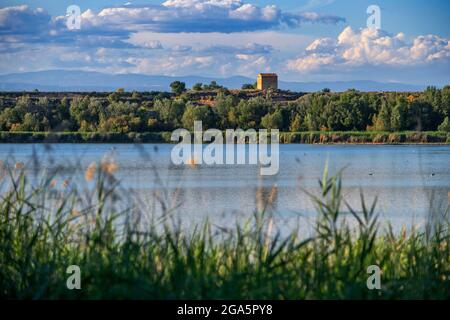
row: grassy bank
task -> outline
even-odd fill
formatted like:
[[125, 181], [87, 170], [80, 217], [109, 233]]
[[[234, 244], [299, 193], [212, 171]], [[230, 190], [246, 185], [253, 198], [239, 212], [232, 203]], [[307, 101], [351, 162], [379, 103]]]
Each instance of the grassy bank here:
[[[322, 194], [318, 197], [311, 196], [317, 208], [318, 219], [315, 224], [313, 237], [306, 238], [293, 229], [289, 235], [282, 236], [274, 231], [273, 225], [276, 217], [270, 210], [271, 196], [266, 199], [266, 210], [257, 213], [245, 224], [230, 224], [226, 229], [213, 226], [206, 221], [197, 228], [185, 232], [177, 223], [177, 219], [166, 212], [159, 216], [139, 210], [117, 210], [114, 205], [128, 195], [121, 193], [114, 177], [114, 167], [104, 163], [87, 169], [85, 186], [57, 189], [51, 179], [44, 179], [38, 187], [30, 188], [26, 176], [26, 168], [17, 164], [11, 167], [3, 165], [0, 207], [0, 297], [5, 298], [23, 298], [44, 299], [48, 298], [87, 299], [109, 298], [162, 299], [198, 299], [202, 298], [223, 299], [355, 299], [411, 299], [450, 299], [450, 235], [448, 219], [429, 222], [427, 228], [398, 233], [379, 228], [375, 204], [365, 204], [362, 197], [361, 208], [354, 209], [347, 207], [341, 193], [340, 175], [329, 177], [326, 172], [320, 183]], [[67, 290], [66, 285], [66, 268], [70, 265], [79, 265], [81, 272], [81, 290]], [[382, 271], [381, 290], [368, 290], [366, 283], [368, 276], [367, 267], [371, 265], [378, 265]]]
[[[441, 144], [450, 143], [450, 134], [445, 132], [431, 131], [433, 132], [418, 132], [414, 131], [400, 132], [354, 132], [350, 131], [346, 132], [332, 132], [311, 131], [307, 132], [280, 132], [280, 143], [287, 143], [324, 144], [337, 144], [341, 143], [348, 144], [393, 144], [437, 143]], [[170, 140], [171, 132], [121, 133], [80, 132], [0, 132], [0, 143], [174, 143]]]

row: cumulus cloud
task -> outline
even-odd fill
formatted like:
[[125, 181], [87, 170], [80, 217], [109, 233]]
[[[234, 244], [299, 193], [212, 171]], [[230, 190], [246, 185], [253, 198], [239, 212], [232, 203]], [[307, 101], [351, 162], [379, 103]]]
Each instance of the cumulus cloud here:
[[325, 15], [309, 12], [292, 13], [282, 11], [275, 5], [268, 5], [263, 8], [249, 3], [245, 3], [240, 0], [167, 0], [160, 6], [135, 7], [125, 11], [121, 8], [114, 8], [102, 10], [99, 15], [106, 19], [113, 17], [112, 21], [129, 17], [135, 22], [140, 21], [149, 30], [159, 32], [236, 32], [262, 30], [285, 26], [290, 27], [298, 27], [303, 23], [317, 23], [336, 24], [340, 22], [346, 22], [344, 18], [332, 15]]
[[158, 40], [150, 40], [152, 41], [147, 41], [142, 44], [142, 47], [150, 49], [163, 49], [163, 47], [160, 41]]
[[0, 8], [0, 42], [2, 46], [7, 47], [12, 44], [34, 45], [35, 44], [47, 44], [51, 43], [63, 46], [92, 47], [97, 46], [117, 48], [132, 48], [136, 46], [127, 42], [129, 31], [110, 31], [106, 30], [102, 32], [75, 32], [66, 28], [65, 21], [65, 17], [51, 17], [43, 8], [32, 9], [26, 5], [12, 7]]
[[331, 4], [335, 1], [333, 0], [308, 0], [308, 2], [301, 7], [301, 9], [306, 10], [313, 8], [323, 7]]
[[[131, 66], [128, 70], [136, 73], [151, 74], [161, 74], [170, 75], [188, 72], [188, 70], [201, 70], [208, 69], [208, 72], [216, 67], [218, 63], [213, 56], [192, 56], [188, 55], [180, 56], [165, 55], [150, 58], [146, 57], [131, 57], [126, 60]], [[162, 73], [161, 70], [165, 70]]]
[[254, 76], [256, 70], [261, 72], [270, 71], [271, 58], [267, 56], [238, 54], [231, 59], [227, 57], [218, 55], [204, 55], [200, 54], [192, 55], [176, 55], [168, 54], [149, 57], [142, 56], [138, 57], [129, 57], [126, 61], [129, 65], [127, 72], [150, 74], [179, 75], [194, 74], [205, 76], [214, 76], [221, 75], [223, 76], [236, 75]]
[[[12, 41], [11, 37], [7, 38], [6, 35], [18, 37], [25, 34], [33, 34], [33, 38], [45, 42], [50, 35], [51, 41], [73, 39], [80, 35], [89, 35], [127, 37], [132, 33], [143, 30], [162, 33], [175, 32], [199, 32], [203, 33], [216, 32], [227, 33], [273, 29], [285, 27], [294, 28], [298, 27], [303, 23], [319, 23], [334, 24], [345, 21], [343, 17], [306, 12], [295, 13], [283, 11], [273, 4], [262, 7], [237, 0], [168, 0], [159, 5], [107, 7], [97, 13], [89, 9], [81, 13], [81, 29], [76, 31], [66, 29], [66, 16], [51, 17], [44, 9], [40, 8], [34, 10], [25, 5], [5, 8], [0, 9], [0, 37], [3, 42]], [[22, 37], [22, 41], [29, 40]]]
[[270, 67], [272, 59], [271, 54], [276, 50], [271, 46], [251, 42], [244, 45], [224, 45], [208, 44], [196, 46], [178, 45], [167, 47], [165, 51], [158, 54], [154, 52], [151, 57], [144, 54], [139, 55], [134, 52], [133, 56], [126, 60], [130, 66], [129, 71], [139, 73], [166, 74], [170, 75], [175, 74], [190, 74], [192, 73], [205, 75], [230, 74], [248, 75], [253, 76], [256, 70], [263, 71], [267, 71]]
[[[268, 57], [275, 49], [268, 43], [282, 46], [276, 41], [281, 41], [286, 51], [293, 46], [298, 47], [298, 38], [291, 42], [292, 35], [280, 33], [274, 30], [282, 28], [296, 28], [305, 23], [337, 23], [345, 20], [340, 17], [307, 12], [298, 13], [286, 12], [273, 5], [259, 6], [239, 0], [169, 0], [157, 5], [136, 6], [131, 4], [119, 7], [108, 7], [96, 12], [89, 9], [81, 13], [81, 30], [69, 30], [66, 25], [66, 17], [62, 15], [53, 17], [42, 8], [34, 9], [26, 5], [0, 8], [0, 17], [0, 59], [9, 60], [3, 66], [10, 69], [12, 59], [42, 52], [41, 59], [47, 58], [48, 64], [58, 68], [78, 63], [80, 68], [86, 65], [104, 68], [107, 64], [117, 66], [118, 70], [135, 66], [139, 70], [150, 70], [150, 61], [161, 61], [159, 65], [154, 63], [152, 69], [159, 68], [159, 73], [164, 72], [165, 65], [169, 70], [180, 71], [191, 66], [192, 70], [205, 68], [211, 56], [213, 60], [211, 70], [230, 70], [235, 73], [245, 70], [245, 66], [258, 61], [262, 65], [268, 61]], [[108, 54], [100, 56], [94, 52], [98, 49], [107, 50]], [[143, 34], [153, 34], [143, 39], [138, 36]], [[174, 37], [177, 44], [171, 44], [169, 39]], [[57, 52], [61, 56], [55, 57], [48, 56]], [[239, 32], [239, 40], [234, 36], [233, 32]], [[11, 55], [23, 51], [23, 55]], [[30, 63], [22, 63], [29, 69]], [[262, 40], [267, 43], [255, 43]], [[52, 51], [43, 49], [52, 47]], [[198, 43], [192, 39], [200, 39]], [[175, 67], [178, 62], [179, 68]]]
[[34, 34], [46, 30], [51, 20], [51, 16], [42, 8], [38, 8], [34, 10], [25, 5], [1, 8], [0, 9], [0, 35], [15, 35]]
[[274, 49], [271, 45], [267, 45], [256, 43], [247, 43], [246, 45], [242, 46], [218, 45], [212, 45], [204, 47], [197, 48], [198, 51], [209, 53], [218, 54], [243, 54], [247, 55], [264, 54], [268, 54], [273, 53]]
[[414, 66], [426, 64], [433, 62], [442, 61], [448, 63], [450, 60], [450, 40], [434, 35], [417, 36], [412, 42], [406, 41], [404, 33], [399, 33], [395, 35], [390, 34], [386, 31], [367, 28], [355, 31], [350, 27], [346, 27], [336, 39], [330, 38], [322, 38], [314, 40], [306, 49], [304, 53], [296, 59], [292, 59], [288, 61], [288, 69], [303, 72], [342, 67], [349, 68], [367, 66]]

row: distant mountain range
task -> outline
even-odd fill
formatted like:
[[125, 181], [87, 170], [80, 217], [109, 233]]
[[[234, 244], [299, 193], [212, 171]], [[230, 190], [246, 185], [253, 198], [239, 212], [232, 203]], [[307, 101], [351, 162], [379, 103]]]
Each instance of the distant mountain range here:
[[[214, 79], [217, 83], [231, 89], [239, 89], [244, 83], [254, 83], [256, 79], [240, 76], [236, 76], [225, 78], [215, 78], [195, 76], [165, 76], [134, 74], [109, 74], [97, 72], [76, 71], [64, 70], [50, 70], [44, 71], [19, 73], [0, 75], [0, 91], [31, 91], [35, 89], [42, 91], [68, 91], [77, 92], [82, 91], [86, 92], [95, 91], [99, 92], [106, 91], [113, 91], [119, 88], [123, 88], [127, 91], [137, 90], [138, 91], [166, 91], [171, 90], [169, 86], [172, 81], [179, 80], [185, 82], [188, 88], [199, 82], [208, 84]], [[386, 83], [364, 80], [359, 81], [337, 81], [315, 82], [292, 82], [280, 81], [279, 84], [280, 89], [301, 92], [309, 92], [320, 91], [325, 87], [337, 92], [353, 88], [362, 91], [421, 91], [425, 89], [426, 85], [412, 85], [400, 83]]]

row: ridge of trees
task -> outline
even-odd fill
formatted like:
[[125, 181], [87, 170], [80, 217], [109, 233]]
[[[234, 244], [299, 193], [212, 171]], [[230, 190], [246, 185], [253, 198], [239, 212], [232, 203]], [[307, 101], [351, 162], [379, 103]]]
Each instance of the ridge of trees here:
[[[173, 86], [174, 94], [159, 94], [145, 100], [139, 92], [133, 92], [130, 99], [122, 99], [123, 91], [117, 91], [109, 94], [107, 98], [93, 94], [64, 96], [62, 92], [60, 98], [53, 98], [41, 95], [36, 99], [26, 94], [12, 98], [0, 93], [0, 131], [17, 131], [44, 132], [52, 131], [83, 132], [115, 132], [119, 133], [169, 131], [182, 127], [191, 129], [194, 120], [202, 120], [205, 128], [225, 129], [238, 127], [243, 129], [276, 128], [282, 131], [300, 132], [305, 131], [400, 131], [410, 130], [431, 131], [450, 131], [450, 85], [440, 89], [430, 86], [424, 92], [406, 93], [369, 93], [350, 90], [340, 93], [331, 93], [328, 89], [321, 92], [305, 94], [295, 101], [281, 102], [273, 100], [269, 94], [246, 99], [230, 94], [222, 87], [216, 88], [219, 92], [215, 98], [207, 103], [193, 99], [180, 82]], [[199, 83], [198, 89], [205, 86]]]

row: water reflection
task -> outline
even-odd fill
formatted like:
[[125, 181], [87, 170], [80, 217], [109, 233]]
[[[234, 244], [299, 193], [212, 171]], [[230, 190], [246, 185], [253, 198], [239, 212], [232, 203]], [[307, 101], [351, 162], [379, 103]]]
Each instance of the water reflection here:
[[260, 176], [258, 165], [184, 166], [174, 166], [170, 162], [171, 145], [163, 145], [79, 144], [58, 144], [49, 146], [28, 144], [0, 144], [0, 161], [25, 165], [36, 181], [46, 173], [58, 175], [55, 187], [64, 184], [86, 182], [83, 178], [86, 170], [92, 162], [107, 158], [114, 158], [118, 165], [115, 175], [124, 190], [128, 190], [127, 199], [129, 203], [137, 199], [146, 210], [162, 210], [157, 198], [163, 197], [187, 224], [199, 222], [206, 217], [222, 225], [231, 223], [237, 219], [249, 217], [255, 210], [262, 210], [270, 201], [270, 210], [276, 213], [277, 219], [287, 224], [297, 223], [301, 219], [309, 221], [315, 217], [315, 209], [310, 199], [304, 192], [319, 193], [318, 180], [321, 176], [327, 159], [332, 173], [343, 168], [344, 196], [351, 206], [358, 209], [360, 204], [360, 191], [362, 190], [368, 203], [378, 198], [377, 209], [384, 221], [388, 220], [396, 226], [424, 223], [430, 216], [435, 217], [443, 214], [448, 207], [450, 200], [450, 146], [409, 145], [395, 146], [367, 145], [361, 146], [349, 145], [280, 145], [280, 170], [277, 176]]

